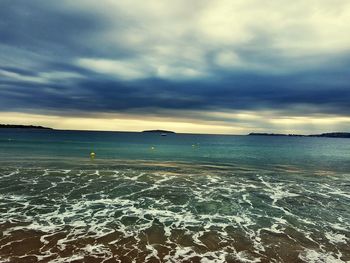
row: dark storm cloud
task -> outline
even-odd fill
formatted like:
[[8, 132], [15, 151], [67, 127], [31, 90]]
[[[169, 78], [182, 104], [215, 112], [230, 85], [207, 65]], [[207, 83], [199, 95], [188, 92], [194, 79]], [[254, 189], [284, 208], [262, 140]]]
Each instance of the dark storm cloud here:
[[124, 112], [141, 110], [145, 108], [172, 110], [239, 110], [290, 109], [303, 115], [304, 106], [298, 112], [298, 105], [307, 106], [315, 113], [328, 113], [346, 115], [350, 112], [350, 71], [350, 56], [342, 49], [329, 56], [319, 54], [286, 56], [289, 47], [274, 47], [273, 32], [254, 28], [254, 37], [246, 45], [214, 42], [221, 38], [220, 34], [210, 47], [208, 38], [183, 34], [178, 36], [179, 40], [168, 39], [170, 35], [154, 29], [155, 23], [150, 15], [144, 14], [139, 21], [131, 14], [127, 16], [121, 6], [117, 6], [109, 13], [103, 14], [102, 2], [94, 11], [92, 1], [86, 1], [88, 7], [84, 8], [84, 1], [71, 2], [67, 1], [39, 1], [1, 0], [0, 8], [0, 111], [40, 111], [51, 110], [65, 114], [70, 111], [91, 112]]
[[87, 45], [84, 45], [84, 41], [90, 31], [98, 30], [103, 28], [103, 22], [99, 19], [94, 18], [93, 14], [81, 13], [71, 10], [61, 8], [58, 2], [53, 2], [33, 0], [34, 1], [17, 0], [13, 1], [9, 0], [4, 0], [0, 2], [0, 14], [1, 20], [0, 24], [1, 40], [1, 44], [27, 51], [33, 51], [42, 56], [48, 56], [57, 57], [61, 56], [65, 57], [77, 55], [87, 52], [92, 52], [94, 49], [88, 49]]
[[[59, 111], [80, 110], [95, 112], [114, 112], [141, 109], [147, 107], [151, 108], [203, 110], [212, 109], [222, 110], [229, 109], [251, 110], [268, 109], [285, 109], [291, 106], [304, 105], [314, 106], [319, 112], [328, 112], [344, 114], [348, 113], [350, 109], [349, 99], [350, 95], [349, 88], [341, 83], [332, 84], [328, 83], [322, 83], [322, 78], [310, 82], [308, 74], [306, 81], [300, 76], [269, 77], [247, 74], [236, 76], [223, 76], [218, 86], [217, 81], [193, 81], [177, 82], [155, 79], [123, 82], [110, 79], [103, 79], [103, 75], [88, 74], [67, 83], [30, 83], [26, 80], [22, 81], [3, 80], [1, 86], [3, 97], [2, 98], [1, 110], [11, 110], [31, 108], [48, 109]], [[346, 76], [338, 76], [338, 79], [346, 78]], [[36, 76], [32, 72], [29, 76]], [[84, 71], [78, 71], [81, 75]], [[320, 71], [320, 75], [325, 74]]]

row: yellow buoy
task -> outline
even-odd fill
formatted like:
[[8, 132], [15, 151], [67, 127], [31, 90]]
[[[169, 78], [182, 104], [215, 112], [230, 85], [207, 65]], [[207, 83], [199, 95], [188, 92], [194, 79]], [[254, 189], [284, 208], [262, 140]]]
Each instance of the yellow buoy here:
[[90, 153], [90, 158], [93, 159], [94, 159], [96, 154], [93, 152]]

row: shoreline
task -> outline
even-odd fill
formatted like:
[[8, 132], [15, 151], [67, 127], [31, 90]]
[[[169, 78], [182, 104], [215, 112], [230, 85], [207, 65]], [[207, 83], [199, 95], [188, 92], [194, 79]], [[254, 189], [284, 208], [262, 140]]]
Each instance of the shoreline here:
[[258, 136], [281, 137], [308, 137], [331, 138], [350, 138], [350, 132], [331, 132], [316, 134], [289, 134], [279, 133], [257, 132], [253, 132], [246, 134], [232, 134], [198, 133], [178, 132], [158, 129], [154, 130], [132, 131], [118, 131], [96, 130], [79, 130], [61, 129], [57, 129], [48, 127], [31, 125], [20, 125], [4, 124], [0, 124], [0, 130], [10, 130], [12, 129], [17, 131], [20, 130], [40, 130], [70, 132], [86, 132], [117, 133], [131, 133], [150, 134], [154, 134], [159, 135], [157, 134], [177, 135], [175, 134], [184, 135], [201, 135], [224, 136]]

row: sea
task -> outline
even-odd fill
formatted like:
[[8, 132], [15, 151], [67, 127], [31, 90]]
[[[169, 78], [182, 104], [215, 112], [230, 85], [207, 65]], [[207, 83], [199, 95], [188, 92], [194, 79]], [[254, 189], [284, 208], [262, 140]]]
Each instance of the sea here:
[[202, 262], [290, 262], [327, 263], [350, 262], [350, 139], [298, 137], [173, 134], [162, 136], [157, 133], [106, 132], [15, 129], [0, 129], [0, 262], [105, 262]]

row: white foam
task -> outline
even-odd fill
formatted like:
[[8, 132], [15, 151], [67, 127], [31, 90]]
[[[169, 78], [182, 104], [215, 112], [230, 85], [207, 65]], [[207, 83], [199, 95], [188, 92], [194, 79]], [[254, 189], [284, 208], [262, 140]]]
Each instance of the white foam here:
[[253, 207], [253, 206], [252, 202], [248, 199], [249, 193], [244, 194], [242, 196], [243, 200], [247, 203], [252, 207]]
[[188, 259], [197, 255], [191, 248], [187, 247], [182, 247], [178, 246], [174, 249], [176, 250], [172, 252], [172, 255], [166, 255], [164, 258], [165, 262], [174, 263], [175, 263], [187, 260]]
[[247, 251], [241, 251], [237, 253], [236, 254], [235, 256], [238, 261], [239, 259], [239, 262], [246, 263], [256, 263], [261, 262], [261, 259], [259, 258], [255, 258], [250, 255]]
[[87, 244], [84, 248], [80, 249], [84, 252], [85, 255], [101, 257], [101, 256], [104, 258], [112, 258], [113, 256], [113, 255], [109, 248], [102, 244], [93, 244], [95, 245]]
[[152, 245], [148, 244], [147, 243], [146, 248], [149, 252], [150, 250], [150, 252], [145, 259], [145, 261], [147, 261], [153, 257], [160, 261], [160, 259], [158, 255], [158, 252]]
[[318, 251], [310, 249], [305, 249], [299, 256], [299, 258], [303, 261], [307, 263], [344, 263], [344, 261], [334, 255], [333, 253], [327, 252]]
[[350, 199], [350, 194], [348, 192], [344, 192], [344, 191], [338, 189], [336, 190], [332, 189], [335, 191], [329, 192], [329, 194], [334, 195], [345, 197], [349, 199]]
[[290, 192], [287, 190], [288, 186], [289, 185], [284, 185], [276, 183], [272, 184], [268, 182], [267, 182], [260, 176], [259, 178], [263, 184], [267, 187], [265, 190], [266, 191], [270, 193], [269, 197], [273, 200], [272, 205], [275, 206], [276, 202], [284, 198], [291, 197], [296, 197], [300, 195], [295, 193]]
[[84, 255], [74, 254], [76, 255], [74, 255], [67, 257], [52, 259], [51, 258], [50, 263], [67, 263], [72, 262], [78, 260], [82, 260], [84, 259]]
[[343, 234], [336, 233], [332, 232], [326, 232], [325, 234], [326, 238], [331, 242], [329, 243], [336, 244], [347, 244], [347, 243], [350, 239], [348, 238]]
[[20, 174], [19, 173], [19, 169], [14, 170], [16, 171], [11, 172], [8, 174], [2, 174], [2, 172], [0, 177], [4, 178], [13, 176], [14, 175]]
[[[40, 239], [44, 248], [49, 242], [49, 236], [65, 232], [65, 236], [57, 241], [57, 247], [63, 251], [75, 241], [81, 238], [92, 238], [96, 240], [109, 234], [118, 233], [117, 239], [108, 241], [111, 245], [122, 246], [125, 251], [142, 251], [138, 247], [145, 232], [152, 228], [154, 224], [161, 224], [166, 240], [163, 245], [170, 248], [169, 255], [165, 256], [164, 262], [182, 262], [196, 256], [200, 257], [202, 262], [226, 262], [229, 257], [241, 262], [260, 262], [261, 258], [252, 256], [257, 254], [264, 255], [266, 245], [260, 231], [265, 230], [272, 233], [284, 233], [287, 226], [302, 234], [311, 241], [323, 248], [329, 244], [317, 238], [312, 239], [320, 226], [332, 226], [333, 232], [324, 232], [324, 236], [337, 249], [350, 240], [343, 231], [350, 231], [346, 217], [336, 214], [337, 223], [315, 221], [312, 217], [301, 216], [285, 202], [277, 202], [285, 198], [293, 198], [303, 194], [303, 188], [290, 188], [291, 182], [284, 181], [276, 183], [264, 175], [253, 180], [238, 176], [233, 178], [202, 173], [184, 174], [180, 177], [172, 173], [168, 174], [164, 171], [144, 172], [129, 170], [98, 170], [77, 171], [48, 169], [32, 178], [22, 177], [20, 182], [35, 189], [41, 185], [49, 185], [44, 197], [40, 195], [40, 190], [28, 196], [12, 194], [0, 195], [0, 202], [17, 204], [3, 213], [0, 222], [29, 222], [24, 226], [16, 226], [6, 229], [2, 234], [7, 236], [17, 230], [32, 230], [44, 233]], [[235, 237], [230, 232], [232, 228], [241, 233], [254, 251], [251, 255], [248, 251], [237, 252], [231, 247], [222, 247], [216, 251], [210, 251], [201, 240], [207, 233], [214, 234], [221, 244], [230, 243]], [[87, 255], [108, 258], [112, 257], [109, 247], [95, 243], [76, 250], [76, 257], [80, 259]], [[299, 257], [304, 259], [310, 258], [312, 262], [320, 262], [333, 263], [340, 258], [341, 253], [335, 254], [323, 251], [305, 250]], [[175, 230], [180, 230], [186, 236], [192, 236], [193, 247], [181, 247], [174, 238]], [[158, 244], [146, 244], [146, 261], [152, 259], [160, 260], [157, 249]], [[173, 196], [167, 197], [168, 191], [186, 199], [179, 205], [172, 201]], [[133, 192], [116, 197], [120, 189], [132, 188], [137, 186]], [[134, 237], [135, 243], [120, 245], [124, 239]], [[53, 254], [45, 250], [40, 256], [43, 260]], [[56, 262], [69, 262], [70, 258], [61, 258], [57, 255]], [[40, 198], [50, 201], [48, 205], [35, 202]], [[128, 217], [136, 218], [136, 223], [124, 223]], [[313, 188], [305, 193], [320, 196]], [[260, 229], [258, 224], [260, 219], [264, 221], [265, 227]], [[104, 186], [97, 190], [95, 183], [100, 183]], [[299, 242], [298, 238], [291, 234], [290, 239]], [[260, 208], [261, 204], [269, 206], [268, 210]], [[54, 182], [46, 176], [54, 174]], [[81, 198], [75, 196], [82, 190]], [[61, 190], [68, 184], [69, 190]], [[197, 205], [203, 210], [196, 212]], [[332, 189], [336, 194], [344, 193]], [[265, 203], [266, 196], [272, 198]], [[40, 183], [33, 187], [33, 181]], [[94, 192], [87, 192], [93, 186]], [[260, 195], [264, 195], [264, 199], [258, 199]], [[196, 251], [199, 246], [202, 252]], [[54, 197], [49, 196], [52, 192]]]

